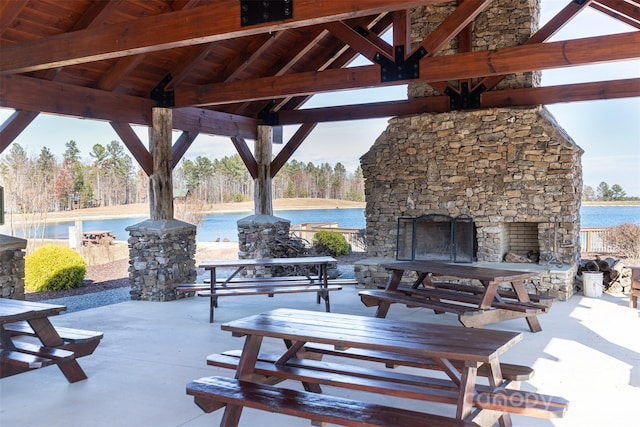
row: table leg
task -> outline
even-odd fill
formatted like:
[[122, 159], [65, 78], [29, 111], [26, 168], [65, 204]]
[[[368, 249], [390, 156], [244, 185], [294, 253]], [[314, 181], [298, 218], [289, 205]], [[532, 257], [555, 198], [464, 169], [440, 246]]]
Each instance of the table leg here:
[[457, 405], [456, 418], [463, 420], [470, 416], [473, 409], [477, 371], [479, 364], [475, 362], [466, 362], [462, 370], [459, 389], [459, 395]]
[[[404, 270], [392, 270], [389, 280], [385, 289], [387, 291], [396, 291], [400, 283], [402, 277], [404, 273]], [[387, 301], [379, 301], [378, 307], [376, 311], [375, 317], [381, 318], [385, 318], [387, 314], [390, 307], [391, 303]]]
[[[262, 341], [263, 336], [247, 335], [245, 342], [237, 368], [235, 378], [240, 380], [251, 381], [254, 376], [255, 366]], [[231, 405], [227, 404], [222, 417], [220, 427], [237, 427], [243, 410], [243, 405]]]
[[[49, 347], [60, 347], [64, 345], [64, 342], [46, 316], [45, 318], [41, 318], [28, 320], [28, 322], [44, 346]], [[83, 380], [88, 378], [86, 374], [75, 359], [57, 363], [57, 365], [67, 379], [69, 383], [72, 383]]]
[[[520, 302], [530, 302], [530, 299], [525, 287], [523, 281], [513, 281], [511, 284], [513, 290], [516, 294]], [[526, 315], [526, 320], [530, 328], [531, 332], [540, 332], [542, 329], [536, 314]]]
[[214, 266], [210, 271], [210, 323], [214, 323], [214, 309], [217, 305], [217, 299], [214, 295], [216, 283], [216, 270]]
[[[490, 385], [496, 387], [500, 387], [504, 381], [502, 375], [499, 360], [495, 359], [489, 364], [490, 368], [490, 375], [488, 376], [488, 380]], [[499, 425], [502, 427], [512, 427], [512, 421], [509, 413], [503, 413], [499, 419]]]

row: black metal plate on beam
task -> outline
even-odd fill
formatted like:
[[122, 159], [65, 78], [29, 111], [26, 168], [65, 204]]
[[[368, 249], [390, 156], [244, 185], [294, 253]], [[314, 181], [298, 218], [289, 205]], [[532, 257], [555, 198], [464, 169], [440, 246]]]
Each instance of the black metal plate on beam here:
[[240, 0], [241, 6], [241, 11], [240, 22], [242, 27], [265, 23], [285, 20], [293, 17], [293, 0]]
[[479, 86], [474, 90], [470, 92], [469, 89], [468, 83], [464, 82], [461, 85], [460, 94], [448, 86], [443, 93], [450, 97], [450, 110], [456, 110], [475, 109], [481, 107], [481, 94], [486, 90], [486, 86], [482, 85]]
[[381, 65], [381, 82], [390, 82], [394, 81], [415, 79], [419, 78], [420, 72], [419, 62], [428, 52], [422, 47], [415, 52], [410, 57], [405, 60], [404, 55], [404, 46], [397, 46], [394, 48], [395, 56], [395, 61], [391, 61], [386, 57], [377, 52], [374, 57], [374, 61]]
[[171, 107], [175, 106], [175, 94], [173, 90], [165, 91], [165, 88], [172, 79], [172, 76], [169, 72], [164, 78], [155, 88], [151, 91], [150, 98], [156, 101], [158, 107]]
[[259, 121], [259, 124], [273, 126], [279, 125], [279, 116], [278, 112], [272, 112], [271, 110], [275, 105], [277, 101], [273, 100], [269, 102], [269, 104], [258, 113], [257, 117]]

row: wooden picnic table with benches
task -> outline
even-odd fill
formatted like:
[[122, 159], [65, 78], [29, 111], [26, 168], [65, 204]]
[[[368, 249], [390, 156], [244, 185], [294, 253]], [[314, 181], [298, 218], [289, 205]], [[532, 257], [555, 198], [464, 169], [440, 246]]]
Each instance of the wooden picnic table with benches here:
[[82, 239], [83, 245], [87, 245], [92, 244], [96, 245], [101, 244], [112, 244], [115, 239], [116, 239], [117, 235], [112, 235], [110, 230], [95, 230], [93, 231], [83, 231], [83, 237]]
[[[327, 271], [328, 264], [337, 262], [334, 258], [327, 256], [308, 257], [246, 259], [207, 261], [201, 262], [199, 266], [210, 272], [209, 284], [190, 284], [177, 286], [176, 291], [182, 293], [195, 293], [199, 296], [210, 298], [210, 323], [214, 322], [214, 309], [217, 305], [219, 297], [249, 295], [267, 295], [271, 297], [276, 294], [308, 292], [315, 293], [319, 304], [322, 298], [325, 302], [325, 311], [330, 312], [330, 303], [329, 292], [342, 289], [341, 284], [356, 284], [354, 280], [329, 279]], [[237, 275], [245, 269], [268, 269], [276, 267], [300, 267], [303, 266], [317, 266], [317, 274], [304, 276], [262, 277], [243, 277]], [[223, 279], [218, 277], [217, 268], [235, 268], [234, 273]]]
[[[326, 422], [349, 426], [491, 426], [498, 420], [503, 425], [511, 425], [510, 413], [546, 418], [563, 417], [569, 403], [560, 397], [519, 390], [520, 382], [529, 379], [534, 372], [530, 367], [501, 363], [499, 357], [522, 338], [522, 333], [402, 321], [361, 316], [288, 309], [277, 309], [224, 324], [220, 328], [245, 338], [244, 349], [209, 355], [206, 360], [209, 365], [235, 370], [235, 378], [217, 376], [201, 378], [188, 383], [186, 392], [194, 397], [195, 403], [207, 413], [225, 407], [220, 427], [238, 426], [243, 407], [247, 407], [310, 419], [318, 426]], [[425, 410], [408, 410], [397, 405], [368, 402], [368, 398], [348, 399], [330, 394], [334, 387], [380, 395], [455, 405], [451, 416], [435, 415]], [[268, 354], [260, 351], [267, 338], [284, 342], [282, 351]], [[284, 380], [300, 381], [305, 391], [280, 386]], [[387, 368], [403, 365], [419, 369], [400, 372]], [[381, 363], [386, 367], [357, 363], [359, 359]], [[477, 384], [477, 376], [487, 377], [488, 385]], [[331, 361], [322, 360], [323, 355], [333, 356]]]
[[[55, 327], [50, 322], [49, 317], [66, 310], [66, 306], [0, 298], [0, 377], [2, 378], [51, 365], [57, 365], [69, 382], [73, 383], [87, 378], [86, 374], [77, 362], [78, 358], [92, 354], [98, 345], [103, 336], [102, 332], [91, 331], [78, 329]], [[37, 339], [23, 339], [21, 337], [33, 337]]]
[[[537, 275], [531, 272], [481, 267], [465, 264], [444, 263], [425, 261], [399, 261], [381, 264], [392, 273], [385, 290], [364, 290], [359, 292], [362, 302], [367, 306], [377, 306], [376, 317], [386, 317], [391, 303], [401, 303], [411, 307], [422, 307], [432, 309], [437, 313], [447, 312], [457, 314], [460, 322], [466, 327], [481, 327], [486, 324], [524, 317], [533, 333], [542, 331], [537, 315], [547, 313], [555, 298], [527, 293], [523, 282]], [[443, 276], [466, 279], [478, 280], [484, 287], [446, 282], [435, 282], [431, 279], [435, 276]], [[416, 272], [417, 278], [411, 286], [401, 286], [400, 282], [405, 272]], [[500, 283], [510, 283], [511, 290], [499, 290]]]

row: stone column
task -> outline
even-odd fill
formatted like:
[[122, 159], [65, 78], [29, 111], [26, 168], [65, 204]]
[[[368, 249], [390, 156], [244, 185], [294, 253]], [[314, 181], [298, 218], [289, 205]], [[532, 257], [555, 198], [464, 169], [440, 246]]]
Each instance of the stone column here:
[[179, 295], [174, 291], [178, 284], [194, 283], [196, 278], [195, 263], [196, 241], [196, 226], [174, 219], [172, 172], [172, 110], [163, 108], [154, 108], [152, 113], [153, 123], [149, 131], [150, 150], [153, 157], [153, 172], [150, 177], [149, 188], [150, 214], [151, 219], [126, 228], [129, 233], [129, 274], [131, 285], [131, 300], [159, 301], [175, 300]]
[[0, 234], [0, 297], [5, 298], [24, 300], [25, 296], [24, 273], [25, 275], [25, 252], [27, 240]]

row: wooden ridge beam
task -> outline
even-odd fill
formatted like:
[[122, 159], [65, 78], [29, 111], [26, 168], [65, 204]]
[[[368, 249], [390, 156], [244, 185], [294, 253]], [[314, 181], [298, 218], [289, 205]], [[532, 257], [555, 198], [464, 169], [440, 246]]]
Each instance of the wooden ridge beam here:
[[15, 44], [3, 46], [3, 53], [0, 57], [0, 74], [14, 74], [97, 61], [144, 53], [260, 34], [376, 14], [442, 2], [446, 0], [398, 0], [391, 2], [387, 0], [316, 0], [312, 2], [298, 2], [295, 6], [295, 16], [290, 20], [242, 27], [240, 21], [240, 2], [236, 0], [218, 0], [213, 4], [145, 17], [135, 20], [105, 25], [95, 28], [64, 33], [40, 39], [30, 40]]
[[[506, 74], [567, 67], [639, 58], [640, 32], [636, 32], [546, 43], [515, 46], [489, 51], [481, 51], [423, 58], [420, 63], [421, 70], [419, 80], [425, 82], [435, 82], [466, 79], [481, 76], [494, 76]], [[192, 87], [185, 87], [175, 92], [176, 106], [214, 105], [306, 95], [317, 93], [361, 88], [378, 87], [410, 83], [417, 80], [401, 80], [393, 82], [380, 82], [380, 74], [378, 65], [367, 66], [301, 73]]]

